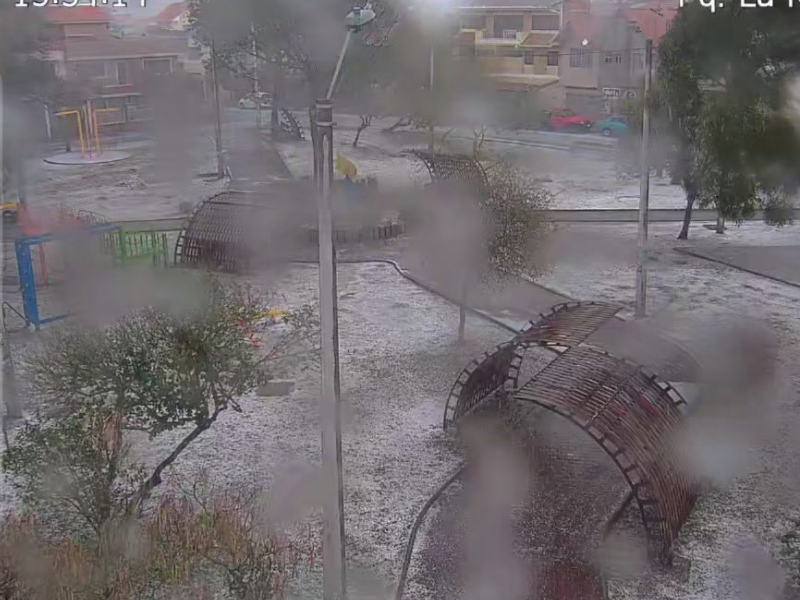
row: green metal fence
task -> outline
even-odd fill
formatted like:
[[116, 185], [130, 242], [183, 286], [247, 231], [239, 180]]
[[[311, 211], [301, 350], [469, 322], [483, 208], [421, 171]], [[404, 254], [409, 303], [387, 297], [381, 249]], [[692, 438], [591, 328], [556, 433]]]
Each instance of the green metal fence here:
[[122, 264], [150, 264], [157, 267], [171, 267], [166, 233], [150, 231], [134, 232], [119, 231], [111, 234], [111, 248], [116, 261]]

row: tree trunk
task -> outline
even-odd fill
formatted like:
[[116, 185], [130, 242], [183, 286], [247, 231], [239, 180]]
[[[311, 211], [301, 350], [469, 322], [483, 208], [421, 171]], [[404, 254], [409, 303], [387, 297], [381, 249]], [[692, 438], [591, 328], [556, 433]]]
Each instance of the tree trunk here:
[[162, 483], [161, 475], [166, 468], [170, 466], [191, 443], [205, 431], [209, 429], [217, 419], [221, 409], [217, 409], [211, 416], [200, 423], [183, 439], [167, 458], [162, 461], [148, 478], [141, 486], [129, 505], [128, 509], [129, 513], [134, 514], [140, 512], [143, 504], [150, 496], [155, 488]]
[[2, 394], [6, 409], [6, 416], [10, 419], [21, 419], [23, 415], [22, 409], [18, 401], [18, 389], [16, 383], [15, 371], [10, 343], [4, 325], [2, 331], [2, 365], [3, 377]]
[[465, 277], [462, 283], [461, 297], [459, 305], [459, 322], [458, 341], [463, 342], [465, 338], [466, 312], [468, 293], [467, 279]]
[[717, 222], [716, 227], [716, 233], [719, 234], [724, 234], [725, 230], [725, 218], [720, 214], [718, 214]]
[[280, 126], [279, 119], [279, 112], [278, 114], [279, 105], [282, 101], [281, 95], [282, 91], [281, 86], [282, 70], [279, 65], [275, 64], [274, 66], [273, 81], [273, 92], [271, 112], [271, 129], [273, 136], [278, 135]]
[[382, 131], [390, 133], [401, 127], [406, 127], [410, 125], [412, 121], [407, 118], [399, 118], [394, 124]]
[[692, 215], [693, 207], [695, 200], [695, 193], [687, 193], [687, 202], [684, 215], [682, 227], [677, 239], [680, 240], [688, 240], [688, 236]]
[[364, 125], [358, 127], [356, 136], [352, 144], [352, 148], [356, 148], [360, 138], [361, 133], [368, 127]]

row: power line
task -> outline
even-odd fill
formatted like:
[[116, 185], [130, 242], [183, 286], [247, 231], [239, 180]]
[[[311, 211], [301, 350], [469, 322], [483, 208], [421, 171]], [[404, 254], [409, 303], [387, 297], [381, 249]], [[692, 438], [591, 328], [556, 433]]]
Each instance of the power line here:
[[[540, 52], [539, 56], [584, 56], [588, 54], [594, 55], [597, 54], [607, 54], [611, 55], [615, 54], [634, 53], [638, 56], [645, 56], [645, 48], [638, 48], [611, 50], [590, 50], [579, 49], [579, 52], [551, 52], [546, 50], [542, 50], [538, 48], [532, 48], [529, 50], [525, 47], [510, 47], [510, 49], [519, 50], [524, 52], [527, 51]], [[477, 49], [479, 48], [478, 44], [473, 46]], [[653, 46], [653, 50], [657, 48], [657, 46]], [[486, 46], [490, 46], [492, 44], [486, 44]]]

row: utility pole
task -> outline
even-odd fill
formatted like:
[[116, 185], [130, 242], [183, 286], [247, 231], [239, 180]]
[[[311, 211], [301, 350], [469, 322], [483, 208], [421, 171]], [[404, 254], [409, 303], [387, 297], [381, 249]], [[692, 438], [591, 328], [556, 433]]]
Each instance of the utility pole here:
[[650, 120], [649, 96], [652, 80], [652, 42], [649, 38], [646, 42], [645, 55], [645, 72], [643, 106], [642, 139], [640, 170], [640, 198], [639, 209], [636, 284], [636, 294], [635, 313], [637, 317], [646, 317], [648, 273], [648, 256], [649, 192], [650, 163], [649, 158]]
[[[22, 418], [22, 412], [18, 403], [15, 373], [10, 343], [8, 339], [5, 323], [5, 308], [3, 304], [0, 308], [0, 317], [2, 321], [0, 325], [0, 333], [2, 337], [0, 350], [2, 365], [2, 396], [5, 406], [5, 415], [0, 414], [0, 420], [3, 434], [6, 435], [6, 419]], [[4, 146], [4, 94], [2, 74], [0, 74], [0, 202], [4, 202], [4, 189], [5, 183], [3, 166], [4, 162], [3, 150]]]
[[262, 127], [262, 116], [261, 109], [260, 90], [258, 70], [259, 63], [258, 56], [258, 47], [256, 35], [256, 30], [254, 21], [251, 21], [252, 49], [254, 64], [253, 80], [254, 96], [256, 104], [257, 113], [256, 114], [256, 124], [259, 131]]
[[4, 168], [3, 154], [4, 132], [3, 128], [4, 106], [3, 102], [4, 100], [3, 84], [2, 73], [0, 73], [0, 203], [4, 202], [4, 187], [5, 183], [4, 176], [5, 175]]
[[435, 131], [434, 116], [435, 112], [434, 85], [435, 50], [435, 45], [432, 40], [430, 51], [430, 61], [429, 72], [430, 78], [429, 83], [430, 97], [429, 101], [431, 114], [429, 124], [429, 152], [433, 155], [435, 148]]
[[338, 314], [336, 263], [336, 253], [333, 240], [333, 223], [331, 199], [331, 186], [333, 178], [333, 103], [327, 99], [317, 101], [314, 116], [314, 148], [316, 184], [318, 196], [319, 286], [320, 298], [322, 383], [321, 408], [323, 490], [325, 497], [323, 512], [323, 532], [324, 600], [345, 600], [345, 564], [340, 397]]
[[338, 299], [331, 191], [333, 179], [333, 103], [331, 99], [336, 87], [353, 33], [360, 30], [375, 18], [375, 13], [368, 3], [366, 7], [355, 7], [345, 18], [347, 33], [326, 98], [317, 101], [310, 111], [312, 136], [314, 147], [314, 174], [318, 208], [319, 276], [321, 359], [322, 373], [320, 406], [322, 447], [322, 462], [324, 503], [323, 510], [323, 600], [346, 600], [345, 536], [341, 428], [338, 314]]
[[225, 168], [223, 152], [221, 125], [221, 114], [219, 92], [216, 61], [217, 62], [214, 39], [211, 40], [211, 67], [214, 107], [216, 156], [217, 160], [218, 176], [221, 180], [225, 175]]

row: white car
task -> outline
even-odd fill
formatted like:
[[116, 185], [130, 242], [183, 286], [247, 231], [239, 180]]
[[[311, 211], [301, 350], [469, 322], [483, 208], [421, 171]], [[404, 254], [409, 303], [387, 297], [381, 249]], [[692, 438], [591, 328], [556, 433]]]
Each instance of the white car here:
[[253, 94], [249, 94], [238, 101], [239, 108], [255, 110], [258, 106], [260, 104], [261, 109], [272, 109], [272, 98], [270, 94], [262, 92], [257, 95]]

